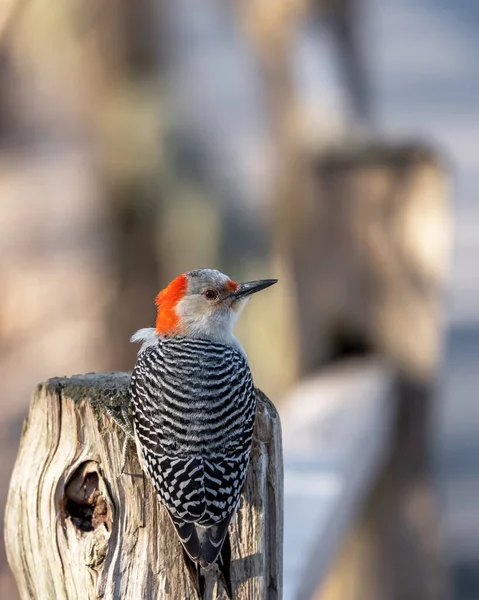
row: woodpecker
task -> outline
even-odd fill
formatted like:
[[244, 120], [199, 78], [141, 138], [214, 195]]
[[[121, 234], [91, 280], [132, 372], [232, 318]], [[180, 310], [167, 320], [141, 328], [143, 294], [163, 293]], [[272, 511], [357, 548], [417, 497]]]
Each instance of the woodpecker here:
[[228, 595], [232, 598], [231, 582], [229, 573], [230, 549], [228, 526], [237, 508], [248, 468], [256, 408], [256, 400], [252, 376], [245, 352], [233, 334], [233, 329], [238, 317], [251, 295], [276, 283], [277, 279], [270, 279], [237, 283], [217, 270], [197, 269], [180, 275], [156, 296], [157, 313], [156, 328], [139, 329], [130, 340], [142, 343], [131, 379], [131, 406], [135, 440], [142, 467], [151, 480], [160, 501], [166, 508], [183, 547], [184, 560], [201, 599], [205, 582], [200, 568], [209, 569], [218, 563]]

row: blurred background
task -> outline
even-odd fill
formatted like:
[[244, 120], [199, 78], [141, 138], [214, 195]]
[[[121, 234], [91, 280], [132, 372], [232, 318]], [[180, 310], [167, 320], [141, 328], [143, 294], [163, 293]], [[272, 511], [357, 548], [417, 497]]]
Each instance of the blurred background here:
[[[49, 377], [92, 371], [132, 369], [137, 349], [127, 342], [134, 330], [155, 324], [154, 298], [158, 290], [183, 271], [201, 267], [219, 268], [236, 280], [278, 276], [281, 284], [252, 301], [238, 325], [238, 335], [250, 358], [256, 382], [286, 415], [301, 412], [290, 404], [307, 381], [347, 381], [349, 365], [375, 360], [394, 382], [376, 409], [392, 415], [387, 441], [378, 448], [377, 468], [354, 507], [354, 518], [328, 553], [329, 539], [321, 541], [325, 573], [302, 597], [320, 600], [473, 600], [479, 598], [479, 301], [479, 205], [479, 5], [476, 0], [146, 0], [3, 0], [0, 4], [0, 432], [0, 510], [2, 517], [20, 434], [35, 384]], [[0, 541], [0, 598], [15, 600], [18, 594]], [[285, 547], [285, 600], [295, 597], [289, 566], [291, 548]], [[292, 509], [286, 515], [286, 531], [301, 528]], [[352, 465], [361, 464], [361, 447], [347, 455]], [[352, 389], [360, 410], [364, 398]], [[311, 394], [308, 411], [320, 395]]]

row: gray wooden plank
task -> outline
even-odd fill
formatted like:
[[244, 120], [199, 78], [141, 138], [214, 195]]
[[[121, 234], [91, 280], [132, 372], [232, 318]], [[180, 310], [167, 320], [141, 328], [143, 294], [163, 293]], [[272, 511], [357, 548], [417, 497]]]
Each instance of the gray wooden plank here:
[[366, 493], [379, 470], [386, 452], [394, 408], [392, 371], [384, 364], [374, 359], [362, 359], [328, 369], [298, 385], [286, 398], [281, 411], [284, 450], [285, 514], [284, 559], [284, 600], [301, 600], [310, 598], [330, 565], [345, 533], [360, 509]]

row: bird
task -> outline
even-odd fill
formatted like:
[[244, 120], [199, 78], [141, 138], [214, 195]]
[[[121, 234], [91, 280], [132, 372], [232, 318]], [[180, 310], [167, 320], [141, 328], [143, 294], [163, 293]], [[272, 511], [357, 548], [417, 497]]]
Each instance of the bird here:
[[152, 482], [159, 500], [166, 508], [182, 546], [185, 563], [199, 597], [203, 598], [205, 581], [202, 569], [211, 569], [217, 563], [228, 597], [233, 598], [230, 571], [231, 550], [228, 526], [238, 506], [249, 463], [256, 409], [255, 389], [246, 353], [233, 333], [235, 323], [251, 295], [276, 283], [278, 279], [266, 279], [237, 283], [216, 269], [197, 269], [179, 275], [156, 296], [157, 313], [156, 327], [140, 329], [130, 339], [141, 345], [131, 379], [130, 392], [133, 434], [142, 468]]

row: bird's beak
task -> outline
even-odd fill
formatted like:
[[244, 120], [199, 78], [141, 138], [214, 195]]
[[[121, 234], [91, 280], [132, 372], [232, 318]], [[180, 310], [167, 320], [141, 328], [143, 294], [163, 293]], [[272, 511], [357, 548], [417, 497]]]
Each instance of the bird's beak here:
[[247, 282], [239, 283], [235, 291], [231, 293], [230, 297], [235, 300], [245, 297], [269, 287], [274, 284], [279, 280], [276, 279], [267, 279], [263, 280], [259, 280]]

